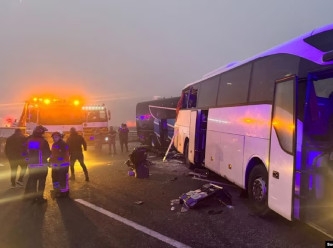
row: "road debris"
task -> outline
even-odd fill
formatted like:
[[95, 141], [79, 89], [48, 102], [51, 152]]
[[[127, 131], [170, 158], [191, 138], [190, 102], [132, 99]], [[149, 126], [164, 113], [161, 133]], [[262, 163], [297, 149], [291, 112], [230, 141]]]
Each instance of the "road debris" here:
[[178, 204], [179, 205], [181, 200], [179, 199], [175, 199], [171, 200], [171, 201], [170, 205], [172, 206]]
[[204, 174], [197, 173], [193, 172], [189, 172], [188, 175], [198, 178], [207, 178], [208, 176]]
[[[232, 203], [232, 196], [221, 186], [211, 183], [207, 183], [209, 184], [205, 184], [200, 188], [196, 190], [192, 190], [186, 193], [182, 194], [179, 198], [180, 199], [175, 199], [171, 200], [170, 204], [172, 207], [172, 211], [175, 210], [174, 206], [177, 205], [181, 205], [181, 212], [185, 212], [192, 208], [193, 208], [200, 202], [213, 196], [224, 206], [228, 207], [229, 208], [233, 208]], [[208, 214], [219, 214], [216, 212], [211, 212]], [[221, 212], [218, 213], [222, 213], [222, 210]]]
[[[210, 180], [205, 178], [199, 177], [194, 175], [192, 178], [192, 179], [201, 181], [211, 183], [217, 185], [226, 186], [231, 187], [238, 188], [238, 186], [230, 184], [231, 183], [225, 183], [217, 181]], [[189, 172], [189, 175], [191, 175], [194, 173]]]
[[224, 211], [222, 210], [209, 210], [208, 213], [209, 215], [213, 215], [220, 214]]
[[176, 177], [174, 177], [169, 180], [171, 181], [175, 181], [179, 178]]

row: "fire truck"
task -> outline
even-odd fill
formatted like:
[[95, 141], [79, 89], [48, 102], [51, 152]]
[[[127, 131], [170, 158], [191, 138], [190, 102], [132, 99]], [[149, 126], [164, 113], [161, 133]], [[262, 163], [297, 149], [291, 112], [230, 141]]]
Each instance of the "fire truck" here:
[[85, 104], [84, 100], [74, 97], [70, 98], [44, 97], [33, 97], [25, 102], [21, 116], [18, 123], [18, 127], [25, 127], [25, 131], [27, 135], [31, 134], [34, 128], [38, 125], [44, 125], [48, 130], [45, 136], [51, 142], [51, 134], [56, 131], [62, 132], [65, 136], [65, 140], [68, 136], [70, 128], [73, 127], [84, 137], [88, 144], [97, 147], [104, 143], [108, 132], [108, 123], [110, 119], [110, 112], [104, 104], [100, 105], [89, 105]]

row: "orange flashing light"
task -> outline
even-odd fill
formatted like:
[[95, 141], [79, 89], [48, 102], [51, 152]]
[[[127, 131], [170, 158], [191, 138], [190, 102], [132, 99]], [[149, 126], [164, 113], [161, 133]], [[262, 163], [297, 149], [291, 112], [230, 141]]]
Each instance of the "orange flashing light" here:
[[82, 106], [82, 100], [76, 97], [77, 98], [64, 99], [60, 99], [56, 97], [49, 96], [43, 97], [35, 96], [31, 98], [26, 102], [30, 102], [30, 103], [35, 105], [38, 104], [42, 104], [49, 105], [53, 103], [61, 102], [74, 105], [75, 106]]
[[241, 122], [249, 125], [266, 125], [268, 124], [267, 121], [261, 118], [253, 118], [249, 117], [245, 117], [241, 119]]
[[272, 124], [275, 128], [282, 129], [288, 132], [293, 132], [295, 130], [295, 126], [294, 124], [289, 122], [289, 123], [282, 120], [273, 120]]
[[245, 118], [242, 120], [246, 123], [250, 124], [254, 122], [254, 120], [250, 118]]

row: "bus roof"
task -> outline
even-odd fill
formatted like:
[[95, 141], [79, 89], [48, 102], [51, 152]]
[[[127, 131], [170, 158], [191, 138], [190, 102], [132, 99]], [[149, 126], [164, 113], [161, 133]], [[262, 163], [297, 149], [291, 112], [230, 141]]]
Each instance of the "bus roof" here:
[[[203, 80], [210, 78], [232, 69], [240, 66], [249, 62], [257, 59], [263, 57], [276, 54], [289, 54], [304, 58], [318, 64], [332, 64], [332, 61], [328, 62], [323, 62], [323, 56], [325, 53], [333, 50], [333, 23], [328, 25], [317, 28], [311, 31], [279, 45], [254, 56], [239, 62], [232, 62], [225, 66], [220, 67], [206, 74], [200, 79], [194, 82], [187, 84], [184, 89]], [[328, 36], [329, 36], [331, 40], [327, 40]]]

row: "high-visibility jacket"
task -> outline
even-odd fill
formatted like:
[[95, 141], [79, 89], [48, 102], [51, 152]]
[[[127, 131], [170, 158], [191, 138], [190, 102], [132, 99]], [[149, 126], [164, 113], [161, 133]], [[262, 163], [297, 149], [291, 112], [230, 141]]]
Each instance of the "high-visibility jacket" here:
[[48, 161], [47, 161], [50, 156], [51, 152], [49, 144], [46, 139], [41, 136], [33, 135], [32, 135], [27, 138], [27, 150], [26, 159], [29, 167], [35, 167], [46, 166], [48, 165]]
[[50, 160], [51, 165], [54, 166], [69, 166], [69, 148], [68, 144], [64, 141], [62, 140], [60, 140], [52, 144]]

